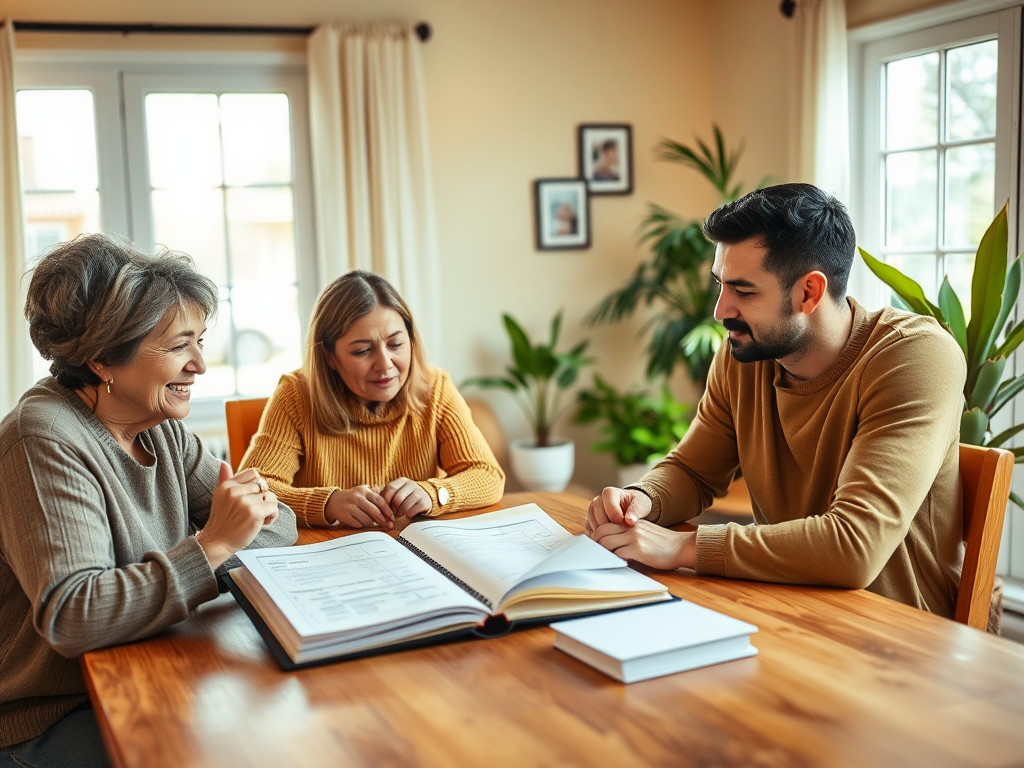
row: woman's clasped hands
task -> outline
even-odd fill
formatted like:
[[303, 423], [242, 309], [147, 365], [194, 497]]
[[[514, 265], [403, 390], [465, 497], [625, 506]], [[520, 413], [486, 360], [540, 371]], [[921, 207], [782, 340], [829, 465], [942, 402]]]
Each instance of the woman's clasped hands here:
[[325, 510], [325, 516], [328, 521], [355, 528], [379, 528], [387, 530], [392, 528], [396, 519], [403, 517], [409, 518], [431, 511], [433, 504], [432, 499], [418, 483], [406, 477], [399, 477], [381, 488], [362, 485], [347, 489], [338, 489], [329, 497]]
[[256, 468], [247, 469], [235, 476], [227, 464], [222, 462], [217, 488], [214, 492], [208, 521], [196, 536], [208, 559], [212, 568], [216, 569], [238, 551], [249, 545], [264, 526], [271, 525], [278, 517], [278, 500]]

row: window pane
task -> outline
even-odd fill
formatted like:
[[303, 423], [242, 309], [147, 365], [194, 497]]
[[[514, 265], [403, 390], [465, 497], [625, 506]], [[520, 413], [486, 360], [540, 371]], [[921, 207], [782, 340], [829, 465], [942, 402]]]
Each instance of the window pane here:
[[26, 191], [23, 198], [26, 232], [26, 256], [30, 258], [58, 243], [75, 238], [80, 234], [99, 231], [99, 194], [94, 190], [72, 192], [36, 192]]
[[197, 381], [196, 397], [220, 397], [235, 394], [269, 394], [283, 372], [299, 367], [301, 360], [294, 222], [289, 101], [283, 94], [210, 94], [166, 93], [147, 95], [146, 102], [153, 189], [151, 193], [155, 240], [169, 247], [191, 253], [201, 271], [221, 286], [221, 308], [215, 325], [207, 330], [204, 352], [208, 372]]
[[232, 186], [284, 183], [290, 182], [292, 176], [290, 122], [288, 99], [284, 94], [226, 94], [221, 97], [221, 117], [224, 153], [225, 183]]
[[947, 57], [947, 135], [952, 140], [995, 137], [998, 48], [997, 42], [993, 40], [948, 50]]
[[96, 190], [98, 185], [95, 127], [93, 96], [89, 90], [22, 90], [17, 93], [16, 106], [23, 190]]
[[189, 188], [219, 186], [221, 181], [220, 131], [217, 98], [214, 94], [172, 94], [147, 94], [145, 101], [147, 139], [151, 185], [155, 188], [185, 187]]
[[912, 254], [910, 255], [889, 255], [885, 257], [885, 262], [899, 270], [905, 275], [916, 281], [922, 288], [927, 296], [933, 301], [937, 298], [935, 293], [937, 260], [933, 254]]
[[938, 136], [938, 71], [939, 53], [934, 52], [889, 63], [886, 67], [886, 112], [885, 133], [887, 149], [898, 149], [936, 143]]
[[946, 154], [946, 175], [945, 244], [950, 247], [977, 247], [993, 216], [994, 206], [995, 147], [993, 143], [950, 148]]
[[292, 195], [290, 187], [254, 189], [231, 189], [227, 190], [229, 230], [231, 253], [232, 278], [234, 286], [245, 285], [281, 286], [296, 282], [296, 266]]
[[937, 223], [937, 155], [933, 150], [893, 154], [886, 158], [886, 178], [887, 222], [886, 242], [889, 248], [923, 247], [932, 248], [936, 245]]
[[234, 288], [232, 292], [233, 316], [235, 327], [235, 352], [238, 364], [238, 388], [240, 394], [259, 394], [271, 392], [283, 372], [294, 370], [301, 365], [300, 334], [296, 286], [276, 286], [269, 292], [266, 284], [258, 285], [253, 284]]
[[225, 249], [223, 194], [220, 188], [203, 190], [153, 190], [151, 194], [155, 242], [172, 249], [186, 252], [194, 259], [200, 272], [225, 287], [228, 283]]
[[945, 273], [949, 280], [950, 284], [960, 301], [966, 320], [970, 320], [971, 309], [970, 305], [971, 299], [971, 284], [973, 273], [975, 254], [971, 253], [966, 254], [947, 254], [945, 258]]

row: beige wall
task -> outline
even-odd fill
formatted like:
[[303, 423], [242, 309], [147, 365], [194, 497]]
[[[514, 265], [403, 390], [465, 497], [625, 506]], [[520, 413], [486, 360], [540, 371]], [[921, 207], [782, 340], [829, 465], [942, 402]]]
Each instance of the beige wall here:
[[959, 0], [846, 0], [847, 26], [851, 28], [873, 23], [940, 6], [951, 4]]
[[[560, 306], [566, 310], [566, 340], [591, 337], [601, 373], [619, 386], [642, 382], [638, 320], [618, 327], [585, 328], [582, 321], [598, 300], [626, 278], [643, 254], [636, 244], [636, 229], [648, 201], [656, 201], [690, 217], [704, 216], [717, 202], [708, 184], [688, 169], [653, 161], [652, 148], [662, 135], [685, 141], [709, 136], [711, 122], [718, 121], [731, 143], [746, 139], [746, 155], [740, 169], [748, 190], [766, 173], [785, 180], [792, 130], [792, 24], [779, 15], [776, 3], [759, 0], [521, 0], [502, 2], [491, 0], [291, 0], [286, 3], [126, 0], [0, 0], [0, 15], [29, 20], [268, 24], [307, 25], [326, 20], [396, 19], [431, 22], [435, 37], [423, 47], [442, 261], [445, 347], [433, 360], [449, 369], [457, 382], [470, 374], [498, 372], [508, 353], [499, 313], [509, 311], [534, 334], [546, 333], [549, 319]], [[539, 252], [534, 249], [532, 181], [539, 177], [576, 175], [576, 128], [581, 122], [629, 122], [634, 126], [635, 190], [631, 196], [594, 197], [592, 248], [573, 252]], [[588, 455], [587, 446], [596, 434], [566, 426], [562, 429], [578, 440], [577, 480], [595, 488], [613, 480], [610, 458]], [[510, 400], [497, 392], [491, 398], [510, 437], [526, 436], [526, 423]], [[72, 45], [68, 37], [22, 35], [21, 45]], [[294, 48], [297, 41], [246, 41], [231, 45]], [[684, 382], [675, 382], [680, 396], [695, 396]]]

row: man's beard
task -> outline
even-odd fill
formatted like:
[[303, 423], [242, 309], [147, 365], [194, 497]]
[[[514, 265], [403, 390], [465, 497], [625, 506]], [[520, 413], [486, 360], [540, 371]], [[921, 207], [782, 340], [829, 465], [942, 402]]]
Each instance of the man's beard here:
[[741, 332], [747, 336], [747, 340], [737, 341], [730, 337], [729, 343], [732, 356], [737, 362], [746, 363], [762, 360], [778, 360], [802, 351], [806, 345], [807, 338], [795, 321], [794, 315], [787, 306], [783, 312], [781, 325], [758, 332], [758, 339], [754, 335], [750, 327], [745, 322], [732, 318], [726, 318], [721, 322], [727, 330]]

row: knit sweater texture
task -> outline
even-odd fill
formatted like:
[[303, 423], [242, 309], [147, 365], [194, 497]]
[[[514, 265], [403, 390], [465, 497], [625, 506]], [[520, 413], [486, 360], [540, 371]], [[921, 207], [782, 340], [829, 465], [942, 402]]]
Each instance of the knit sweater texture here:
[[[88, 697], [77, 656], [85, 651], [144, 638], [187, 617], [192, 608], [219, 595], [216, 577], [192, 532], [206, 524], [221, 465], [178, 420], [168, 420], [138, 436], [154, 463], [144, 467], [122, 449], [76, 393], [47, 377], [28, 390], [13, 411], [0, 422], [0, 651], [0, 748], [34, 738]], [[260, 532], [250, 547], [291, 545], [297, 538], [294, 514], [281, 504], [277, 521]], [[218, 572], [238, 563], [233, 557]]]
[[696, 536], [697, 573], [773, 582], [863, 588], [904, 603], [951, 618], [954, 612], [962, 560], [962, 513], [958, 445], [966, 366], [956, 342], [932, 319], [887, 308], [869, 314], [852, 299], [853, 321], [850, 338], [836, 362], [813, 380], [792, 383], [777, 362], [736, 363], [725, 344], [716, 357], [695, 420], [682, 442], [637, 485], [654, 499], [652, 518], [666, 526], [694, 517], [725, 492], [739, 467], [750, 492], [755, 524], [699, 526]]
[[[261, 418], [259, 429], [242, 459], [240, 468], [257, 467], [278, 497], [294, 510], [300, 524], [311, 526], [329, 526], [323, 511], [332, 492], [361, 485], [380, 487], [402, 476], [415, 481], [431, 497], [431, 515], [480, 508], [500, 501], [504, 487], [504, 474], [472, 418], [467, 404], [444, 370], [433, 368], [428, 371], [429, 393], [422, 412], [385, 402], [373, 413], [349, 396], [346, 403], [355, 425], [343, 435], [324, 435], [313, 424], [308, 384], [302, 371], [283, 375]], [[437, 490], [443, 486], [449, 493], [448, 503], [439, 504]]]

